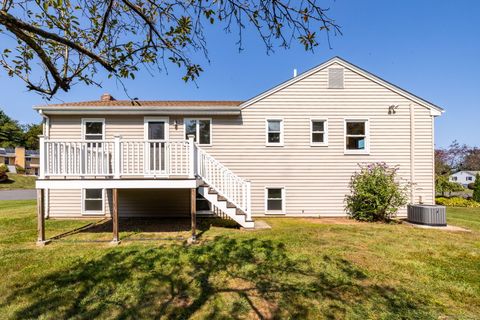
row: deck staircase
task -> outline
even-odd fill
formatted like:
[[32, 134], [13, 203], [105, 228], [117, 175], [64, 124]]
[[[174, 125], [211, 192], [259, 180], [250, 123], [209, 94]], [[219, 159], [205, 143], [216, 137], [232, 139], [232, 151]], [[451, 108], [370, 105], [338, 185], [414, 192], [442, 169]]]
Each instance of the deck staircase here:
[[209, 201], [211, 205], [219, 210], [231, 219], [235, 221], [242, 227], [247, 229], [254, 228], [254, 222], [251, 217], [251, 204], [250, 195], [251, 191], [250, 182], [241, 178], [226, 167], [198, 146], [196, 146], [196, 151], [197, 177], [202, 181], [198, 189], [199, 194]]

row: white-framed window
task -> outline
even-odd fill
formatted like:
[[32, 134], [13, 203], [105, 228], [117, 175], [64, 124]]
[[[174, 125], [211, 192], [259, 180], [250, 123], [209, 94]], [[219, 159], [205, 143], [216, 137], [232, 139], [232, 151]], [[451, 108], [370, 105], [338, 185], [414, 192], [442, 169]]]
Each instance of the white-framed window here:
[[285, 187], [265, 187], [265, 212], [272, 214], [285, 214]]
[[266, 145], [269, 146], [283, 146], [284, 141], [283, 126], [283, 119], [267, 119], [266, 122]]
[[310, 142], [311, 146], [327, 146], [328, 144], [328, 123], [327, 119], [311, 119], [310, 122]]
[[82, 189], [82, 213], [85, 215], [104, 215], [105, 199], [105, 193], [104, 189], [97, 189], [91, 188], [93, 189]]
[[466, 179], [468, 181], [473, 181], [473, 177], [469, 176], [467, 176]]
[[368, 119], [345, 119], [344, 127], [345, 133], [345, 148], [344, 150], [346, 154], [369, 154], [369, 123]]
[[184, 125], [185, 139], [188, 139], [188, 135], [195, 135], [195, 140], [198, 144], [203, 145], [212, 145], [212, 119], [208, 118], [184, 118]]
[[82, 121], [82, 136], [83, 140], [103, 140], [105, 136], [105, 119], [101, 118], [83, 118]]
[[453, 181], [457, 181], [459, 179], [455, 176], [454, 176], [450, 179]]

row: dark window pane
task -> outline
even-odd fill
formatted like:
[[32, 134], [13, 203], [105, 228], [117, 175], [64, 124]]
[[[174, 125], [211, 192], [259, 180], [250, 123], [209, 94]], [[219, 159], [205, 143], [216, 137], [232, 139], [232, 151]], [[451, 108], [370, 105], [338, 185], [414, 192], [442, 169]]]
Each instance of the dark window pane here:
[[184, 122], [185, 127], [185, 131], [186, 137], [184, 138], [188, 139], [188, 135], [194, 135], [195, 137], [195, 142], [196, 140], [196, 125], [197, 121], [195, 120], [185, 120], [185, 124]]
[[199, 131], [200, 139], [199, 143], [202, 144], [210, 144], [210, 120], [199, 120]]
[[280, 143], [280, 133], [269, 133], [268, 136], [268, 142], [271, 143]]
[[324, 134], [322, 133], [314, 133], [316, 132], [312, 133], [312, 142], [316, 143], [320, 143], [324, 142]]
[[88, 199], [101, 199], [102, 197], [102, 189], [86, 189], [85, 192], [85, 198]]
[[363, 137], [347, 137], [347, 144], [346, 146], [348, 150], [364, 150], [365, 148], [365, 138]]
[[268, 198], [271, 199], [281, 199], [282, 195], [282, 189], [268, 189]]
[[85, 200], [85, 211], [102, 211], [102, 200]]
[[101, 134], [103, 133], [102, 129], [103, 127], [103, 123], [101, 122], [86, 122], [85, 125], [85, 133], [88, 134]]
[[165, 122], [149, 122], [148, 125], [148, 139], [151, 140], [164, 140], [165, 138]]
[[267, 210], [282, 210], [282, 200], [268, 200], [267, 203]]
[[280, 130], [281, 124], [280, 126], [281, 121], [277, 120], [269, 120], [268, 123], [268, 131], [280, 132]]
[[347, 122], [347, 134], [352, 135], [364, 135], [365, 133], [365, 122]]
[[312, 124], [312, 130], [315, 131], [324, 131], [324, 121], [313, 121]]

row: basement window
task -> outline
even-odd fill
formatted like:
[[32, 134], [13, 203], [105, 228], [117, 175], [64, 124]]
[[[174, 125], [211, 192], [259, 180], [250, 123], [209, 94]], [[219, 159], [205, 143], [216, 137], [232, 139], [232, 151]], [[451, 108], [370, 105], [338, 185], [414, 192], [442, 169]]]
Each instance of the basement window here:
[[83, 189], [83, 214], [104, 214], [104, 193], [103, 189]]
[[266, 212], [275, 214], [276, 213], [284, 213], [284, 188], [266, 188]]

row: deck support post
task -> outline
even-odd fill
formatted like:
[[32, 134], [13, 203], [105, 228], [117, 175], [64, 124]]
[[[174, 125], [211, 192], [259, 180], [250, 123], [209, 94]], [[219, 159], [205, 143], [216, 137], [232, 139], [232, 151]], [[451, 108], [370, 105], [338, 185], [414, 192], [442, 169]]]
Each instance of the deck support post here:
[[39, 246], [43, 246], [47, 244], [48, 242], [45, 238], [45, 211], [44, 198], [45, 192], [44, 194], [44, 189], [37, 189], [37, 229], [38, 233], [37, 240], [37, 245]]
[[196, 188], [192, 188], [190, 194], [190, 201], [191, 207], [190, 205], [191, 219], [191, 230], [192, 234], [189, 242], [193, 243], [194, 242], [196, 241]]
[[112, 214], [113, 236], [112, 244], [119, 244], [120, 242], [119, 236], [118, 217], [118, 189], [114, 188], [113, 190], [112, 188], [112, 203], [113, 207]]

